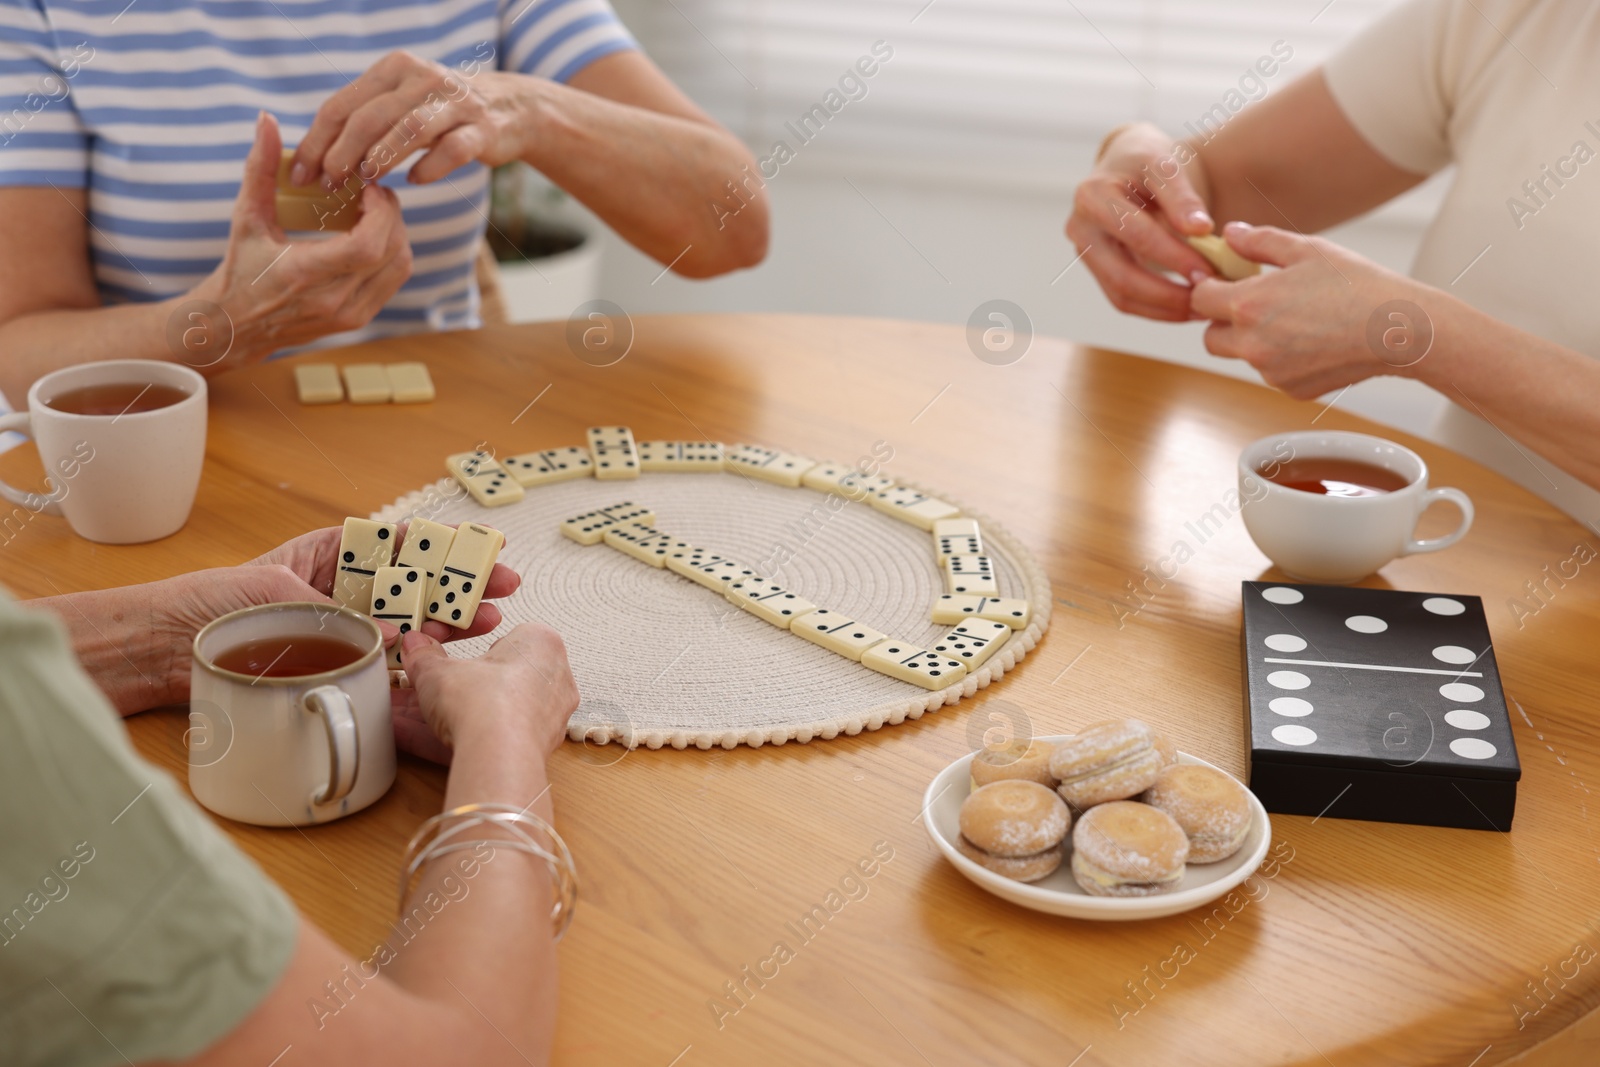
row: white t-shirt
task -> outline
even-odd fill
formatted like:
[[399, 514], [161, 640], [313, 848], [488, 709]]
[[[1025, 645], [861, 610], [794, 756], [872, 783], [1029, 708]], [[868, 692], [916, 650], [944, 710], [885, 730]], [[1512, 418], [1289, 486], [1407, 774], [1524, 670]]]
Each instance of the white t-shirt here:
[[[1419, 249], [1411, 272], [1418, 280], [1447, 291], [1505, 322], [1591, 356], [1600, 356], [1600, 293], [1596, 292], [1600, 226], [1600, 5], [1563, 0], [1411, 0], [1365, 29], [1326, 64], [1325, 74], [1333, 96], [1357, 130], [1387, 159], [1404, 169], [1428, 175], [1455, 163], [1456, 176]], [[1436, 439], [1513, 479], [1583, 521], [1600, 522], [1599, 494], [1454, 402], [1433, 427]]]

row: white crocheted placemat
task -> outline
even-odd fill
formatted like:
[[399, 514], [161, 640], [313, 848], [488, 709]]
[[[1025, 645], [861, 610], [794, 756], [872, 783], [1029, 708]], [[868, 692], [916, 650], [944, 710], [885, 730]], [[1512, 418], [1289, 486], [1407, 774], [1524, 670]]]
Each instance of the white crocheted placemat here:
[[[778, 629], [669, 570], [656, 569], [603, 545], [581, 546], [559, 534], [558, 525], [570, 516], [625, 500], [652, 507], [658, 528], [755, 570], [814, 602], [927, 649], [950, 629], [928, 621], [932, 604], [945, 589], [930, 534], [859, 503], [830, 506], [830, 495], [806, 488], [790, 489], [731, 474], [646, 473], [637, 480], [600, 482], [591, 477], [530, 489], [520, 503], [489, 509], [474, 503], [448, 478], [402, 498], [370, 517], [399, 522], [419, 515], [443, 522], [475, 521], [501, 529], [509, 541], [499, 558], [524, 578], [518, 593], [496, 602], [509, 624], [542, 621], [562, 633], [583, 698], [569, 725], [570, 739], [651, 748], [801, 742], [895, 724], [971, 695], [1016, 666], [1047, 629], [1052, 603], [1049, 579], [1030, 553], [995, 521], [962, 508], [980, 522], [986, 551], [993, 558], [1001, 595], [1030, 601], [1032, 621], [958, 686], [932, 692], [892, 679]], [[493, 640], [485, 637], [451, 643], [455, 655], [479, 655]], [[947, 500], [933, 488], [912, 486]]]

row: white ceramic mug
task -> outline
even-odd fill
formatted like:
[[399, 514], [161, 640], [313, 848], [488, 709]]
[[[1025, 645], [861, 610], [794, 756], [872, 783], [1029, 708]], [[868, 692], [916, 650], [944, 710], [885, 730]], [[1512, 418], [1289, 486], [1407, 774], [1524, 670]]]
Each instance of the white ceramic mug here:
[[[370, 618], [336, 604], [280, 603], [242, 609], [212, 621], [197, 634], [193, 648], [190, 728], [187, 734], [190, 788], [201, 805], [226, 818], [259, 825], [296, 826], [328, 822], [364, 808], [379, 799], [393, 783], [396, 768], [387, 667], [379, 628]], [[249, 640], [317, 634], [349, 642], [365, 651], [354, 663], [323, 673], [289, 677], [244, 675], [216, 666], [216, 656]]]
[[[1244, 525], [1261, 551], [1289, 576], [1317, 582], [1350, 583], [1367, 576], [1399, 556], [1437, 551], [1459, 542], [1473, 524], [1474, 508], [1466, 493], [1454, 488], [1428, 488], [1428, 466], [1418, 454], [1400, 445], [1375, 436], [1343, 431], [1304, 431], [1272, 435], [1252, 443], [1241, 454], [1237, 469]], [[1343, 497], [1297, 490], [1271, 481], [1271, 471], [1293, 459], [1346, 459], [1386, 469], [1406, 481], [1403, 488], [1375, 496]], [[1445, 536], [1420, 541], [1413, 536], [1421, 512], [1440, 499], [1454, 504], [1462, 513], [1461, 525]]]
[[[184, 526], [195, 499], [205, 453], [207, 406], [206, 379], [188, 367], [159, 361], [118, 360], [68, 367], [39, 378], [28, 391], [26, 411], [0, 416], [0, 431], [15, 430], [33, 437], [52, 489], [49, 494], [26, 493], [0, 481], [0, 496], [33, 512], [64, 516], [75, 533], [89, 540], [109, 544], [141, 543], [169, 536]], [[69, 391], [89, 386], [126, 383], [168, 385], [189, 394], [177, 403], [155, 410], [110, 416], [73, 414], [49, 407], [46, 401]]]

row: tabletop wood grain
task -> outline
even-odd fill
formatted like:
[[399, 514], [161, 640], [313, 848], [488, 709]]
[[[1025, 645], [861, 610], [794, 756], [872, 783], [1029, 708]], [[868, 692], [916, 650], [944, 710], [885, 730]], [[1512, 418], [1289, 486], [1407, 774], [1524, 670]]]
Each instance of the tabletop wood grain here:
[[[960, 706], [852, 739], [728, 751], [649, 751], [566, 744], [552, 764], [558, 820], [582, 871], [582, 902], [562, 952], [558, 1064], [1321, 1064], [1594, 1063], [1600, 993], [1597, 830], [1586, 809], [1600, 780], [1600, 723], [1592, 693], [1600, 626], [1600, 569], [1564, 563], [1600, 539], [1510, 482], [1440, 448], [1233, 379], [1040, 337], [1012, 366], [980, 363], [958, 327], [868, 320], [751, 315], [640, 318], [628, 356], [604, 369], [575, 358], [562, 323], [406, 338], [320, 355], [338, 362], [419, 359], [430, 365], [440, 396], [426, 406], [299, 407], [283, 360], [214, 381], [208, 459], [194, 515], [181, 533], [149, 546], [103, 547], [72, 537], [60, 520], [41, 516], [3, 534], [0, 579], [21, 597], [124, 584], [245, 560], [306, 529], [366, 513], [442, 475], [442, 456], [488, 440], [503, 453], [582, 442], [588, 424], [629, 423], [640, 437], [762, 441], [820, 458], [850, 459], [887, 440], [896, 453], [887, 473], [935, 484], [1004, 522], [1047, 566], [1057, 597], [1051, 631], [1017, 672]], [[1226, 502], [1238, 450], [1259, 435], [1315, 426], [1379, 431], [1422, 452], [1437, 484], [1463, 487], [1477, 503], [1477, 525], [1457, 548], [1393, 562], [1367, 584], [1483, 596], [1524, 768], [1512, 834], [1275, 816], [1273, 861], [1229, 907], [1133, 925], [1053, 919], [1008, 905], [970, 885], [935, 853], [917, 816], [925, 784], [988, 724], [1022, 720], [1036, 733], [1068, 732], [1094, 719], [1133, 713], [1162, 725], [1184, 750], [1243, 774], [1239, 582], [1270, 572]], [[406, 759], [393, 792], [367, 812], [306, 832], [226, 828], [346, 950], [365, 956], [385, 933], [403, 841], [442, 802], [443, 771]], [[129, 721], [140, 751], [182, 778], [184, 714], [164, 709]], [[31, 446], [0, 457], [0, 476], [39, 483]], [[1221, 503], [1227, 520], [1202, 542], [1190, 524]], [[828, 916], [820, 932], [801, 940], [795, 925], [818, 904]], [[1456, 520], [1443, 508], [1424, 525], [1441, 530]], [[872, 878], [848, 880], [877, 851]], [[1193, 554], [1173, 572], [1179, 542]]]

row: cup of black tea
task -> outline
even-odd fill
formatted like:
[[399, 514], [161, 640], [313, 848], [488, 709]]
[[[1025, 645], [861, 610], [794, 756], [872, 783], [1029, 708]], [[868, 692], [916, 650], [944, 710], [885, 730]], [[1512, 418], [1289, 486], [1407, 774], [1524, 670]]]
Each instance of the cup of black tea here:
[[394, 781], [396, 761], [392, 732], [387, 666], [378, 624], [358, 612], [335, 604], [279, 603], [242, 609], [213, 621], [196, 634], [192, 657], [190, 728], [187, 734], [190, 788], [200, 804], [221, 816], [262, 826], [303, 826], [329, 821], [364, 808], [379, 799]]
[[[1343, 584], [1366, 577], [1399, 556], [1441, 550], [1460, 541], [1473, 523], [1474, 507], [1465, 493], [1452, 487], [1429, 488], [1427, 464], [1415, 451], [1376, 436], [1344, 431], [1305, 431], [1278, 434], [1256, 441], [1241, 453], [1237, 473], [1244, 525], [1261, 551], [1289, 576], [1310, 581]], [[1463, 516], [1458, 528], [1443, 537], [1420, 540], [1413, 536], [1420, 514], [1438, 500], [1454, 504]]]
[[99, 543], [122, 544], [145, 542], [168, 536], [183, 526], [193, 506], [205, 453], [207, 402], [206, 380], [190, 367], [157, 361], [117, 360], [66, 367], [38, 379], [28, 391], [26, 411], [0, 416], [0, 431], [15, 430], [32, 436], [45, 469], [47, 492], [28, 492], [0, 482], [0, 495], [17, 507], [7, 519], [22, 524], [36, 514], [62, 515], [77, 535]]

